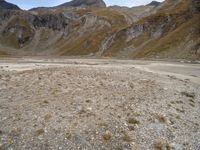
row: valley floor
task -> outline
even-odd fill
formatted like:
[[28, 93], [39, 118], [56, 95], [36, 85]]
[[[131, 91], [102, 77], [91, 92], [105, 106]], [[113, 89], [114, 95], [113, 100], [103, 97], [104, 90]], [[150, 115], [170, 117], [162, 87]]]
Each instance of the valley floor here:
[[177, 62], [126, 60], [86, 59], [70, 59], [24, 58], [0, 59], [0, 150], [8, 149], [19, 150], [60, 149], [75, 150], [79, 149], [86, 150], [144, 150], [151, 149], [200, 150], [200, 64]]

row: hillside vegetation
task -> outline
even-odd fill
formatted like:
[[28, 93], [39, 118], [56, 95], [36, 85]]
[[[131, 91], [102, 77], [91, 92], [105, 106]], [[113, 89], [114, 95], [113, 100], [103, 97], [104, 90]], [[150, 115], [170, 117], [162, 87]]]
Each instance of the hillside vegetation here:
[[[11, 55], [27, 55], [80, 56], [106, 57], [129, 58], [172, 58], [195, 59], [200, 59], [200, 27], [199, 23], [200, 15], [200, 5], [198, 1], [192, 0], [167, 0], [161, 4], [153, 2], [146, 6], [142, 6], [130, 8], [116, 6], [112, 7], [97, 7], [96, 5], [88, 6], [86, 2], [84, 6], [69, 7], [63, 5], [50, 8], [35, 8], [29, 11], [1, 9], [0, 16], [1, 23], [0, 24], [0, 44], [3, 48], [5, 52]], [[96, 4], [95, 0], [92, 4]]]

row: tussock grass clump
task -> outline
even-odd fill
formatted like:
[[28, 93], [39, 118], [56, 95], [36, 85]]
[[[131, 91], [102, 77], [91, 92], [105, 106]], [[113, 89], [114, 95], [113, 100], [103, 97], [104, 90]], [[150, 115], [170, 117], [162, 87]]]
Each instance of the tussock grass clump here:
[[126, 121], [130, 124], [140, 124], [140, 122], [135, 118], [128, 118], [128, 121]]
[[49, 121], [50, 119], [51, 117], [52, 119], [52, 115], [50, 114], [46, 114], [44, 117], [45, 121]]
[[157, 118], [160, 123], [167, 123], [168, 121], [167, 117], [165, 115], [161, 114], [157, 114]]
[[194, 99], [190, 98], [189, 100], [191, 103], [195, 103]]
[[46, 100], [44, 100], [43, 103], [47, 104], [50, 103]]
[[156, 150], [172, 150], [172, 148], [171, 144], [169, 144], [166, 140], [162, 139], [155, 141], [153, 145]]
[[14, 144], [14, 140], [11, 138], [8, 139], [8, 144], [10, 145]]
[[183, 91], [185, 92], [181, 92], [181, 94], [187, 97], [191, 98], [195, 98], [195, 93], [193, 92], [190, 93], [190, 92]]
[[123, 132], [123, 140], [127, 142], [130, 142], [131, 141], [131, 137], [129, 136], [127, 132]]
[[112, 139], [112, 133], [111, 132], [107, 130], [103, 136], [103, 139], [108, 142], [109, 141]]
[[69, 141], [72, 137], [72, 134], [69, 132], [68, 131], [65, 135], [65, 136]]
[[41, 128], [41, 129], [36, 130], [36, 134], [37, 136], [41, 135], [45, 133], [44, 129]]

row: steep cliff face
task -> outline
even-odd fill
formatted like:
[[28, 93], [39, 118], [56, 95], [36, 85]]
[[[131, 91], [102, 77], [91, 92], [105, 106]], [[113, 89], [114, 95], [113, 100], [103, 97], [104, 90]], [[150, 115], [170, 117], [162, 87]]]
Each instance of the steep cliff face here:
[[79, 56], [108, 57], [131, 58], [173, 58], [196, 59], [200, 59], [200, 6], [198, 1], [192, 0], [166, 0], [165, 2], [155, 6], [153, 5], [141, 6], [132, 8], [120, 7], [116, 6], [112, 7], [91, 7], [79, 5], [81, 7], [59, 7], [35, 9], [30, 11], [13, 10], [5, 9], [0, 9], [0, 50], [2, 54], [21, 55], [56, 55]]

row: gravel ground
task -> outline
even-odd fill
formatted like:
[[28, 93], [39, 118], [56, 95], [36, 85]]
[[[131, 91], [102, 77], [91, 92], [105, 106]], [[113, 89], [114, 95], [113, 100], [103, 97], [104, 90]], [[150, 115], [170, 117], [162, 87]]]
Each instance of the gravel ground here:
[[65, 59], [61, 60], [55, 59], [34, 60], [28, 59], [5, 59], [0, 61], [0, 150], [65, 150], [149, 150], [153, 149], [164, 150], [200, 150], [200, 64], [159, 62], [112, 60], [97, 60]]

